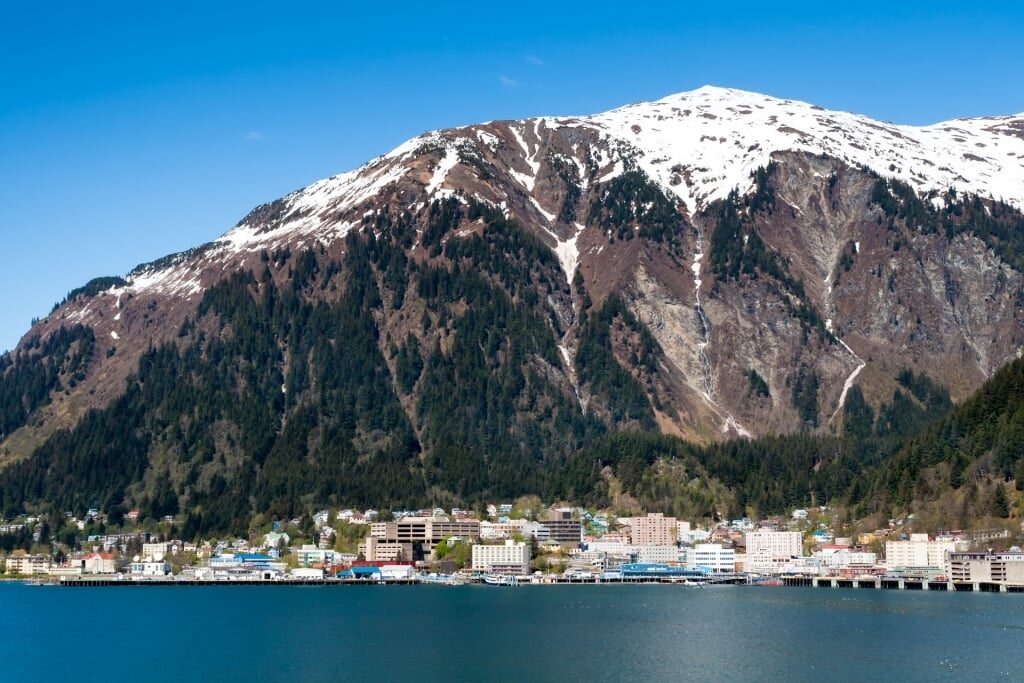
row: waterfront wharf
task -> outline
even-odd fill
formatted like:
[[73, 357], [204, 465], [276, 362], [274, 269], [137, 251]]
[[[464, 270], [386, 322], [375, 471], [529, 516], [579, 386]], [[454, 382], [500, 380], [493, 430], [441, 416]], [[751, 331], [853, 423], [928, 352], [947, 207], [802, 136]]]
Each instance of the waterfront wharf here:
[[858, 579], [825, 577], [782, 577], [781, 582], [785, 586], [824, 588], [856, 588], [883, 590], [907, 590], [963, 592], [1024, 593], [1024, 585], [1013, 585], [991, 582], [957, 582], [942, 580], [931, 580], [889, 577], [863, 578]]
[[[161, 578], [131, 579], [62, 577], [60, 581], [46, 584], [68, 587], [185, 586], [359, 586], [386, 585], [436, 585], [436, 582], [424, 581], [417, 578], [407, 579], [359, 579], [345, 578], [260, 580], [256, 579], [236, 580], [208, 580]], [[746, 577], [737, 575], [726, 575], [697, 581], [666, 577], [590, 577], [586, 578], [548, 577], [534, 583], [529, 576], [520, 577], [519, 586], [542, 585], [633, 585], [644, 584], [681, 585], [743, 585], [747, 583]]]
[[66, 587], [130, 587], [183, 586], [199, 587], [204, 586], [364, 586], [384, 584], [409, 586], [421, 583], [415, 579], [391, 579], [381, 580], [324, 578], [326, 579], [293, 579], [271, 580], [246, 579], [242, 580], [219, 580], [169, 579], [155, 578], [151, 579], [73, 578], [63, 577], [59, 582], [51, 584]]

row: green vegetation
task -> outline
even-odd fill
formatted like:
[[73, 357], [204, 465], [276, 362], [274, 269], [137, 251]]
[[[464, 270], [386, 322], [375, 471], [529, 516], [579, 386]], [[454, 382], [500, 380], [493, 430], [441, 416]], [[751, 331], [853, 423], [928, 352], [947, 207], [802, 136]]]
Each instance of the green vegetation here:
[[801, 364], [796, 373], [789, 378], [792, 403], [796, 409], [801, 420], [802, 429], [809, 431], [818, 426], [818, 419], [819, 407], [818, 400], [819, 378], [816, 370], [805, 365]]
[[977, 196], [961, 195], [951, 188], [943, 197], [945, 207], [937, 210], [933, 205], [922, 200], [910, 186], [897, 180], [877, 178], [872, 190], [871, 202], [879, 206], [887, 219], [890, 230], [896, 230], [897, 220], [909, 229], [929, 234], [944, 233], [948, 240], [964, 233], [978, 237], [1004, 261], [1019, 271], [1024, 270], [1024, 213], [1001, 201], [983, 200]]
[[446, 537], [438, 544], [434, 548], [434, 556], [437, 561], [452, 561], [455, 565], [456, 569], [463, 569], [471, 564], [472, 546], [468, 543], [464, 541], [459, 541], [451, 542], [450, 538]]
[[[966, 494], [982, 487], [994, 501], [988, 512], [1001, 512], [1006, 491], [1002, 487], [1003, 483], [1013, 481], [1019, 486], [1024, 479], [1024, 360], [1017, 359], [1003, 368], [972, 397], [953, 409], [946, 418], [910, 439], [879, 472], [872, 492], [879, 505], [905, 508], [917, 501], [935, 500], [944, 490], [961, 488], [971, 507], [968, 516], [975, 516], [986, 511], [987, 501], [970, 500]], [[925, 400], [942, 403], [942, 397], [933, 398], [928, 393]], [[916, 381], [910, 384], [920, 392], [923, 383]]]
[[755, 369], [751, 368], [747, 374], [749, 388], [749, 392], [755, 397], [770, 398], [771, 396], [770, 388], [767, 382]]
[[642, 369], [644, 377], [651, 377], [656, 370], [660, 350], [652, 335], [629, 311], [616, 295], [606, 301], [599, 311], [590, 314], [582, 328], [575, 363], [580, 380], [590, 385], [596, 393], [603, 397], [615, 423], [632, 423], [647, 429], [654, 429], [653, 413], [643, 385], [616, 360], [613, 346], [615, 329], [620, 331], [619, 338], [630, 336], [636, 344], [623, 350], [629, 353], [631, 367]]
[[53, 392], [62, 389], [62, 377], [67, 386], [72, 387], [83, 380], [95, 348], [95, 338], [91, 329], [80, 325], [69, 327], [62, 327], [42, 341], [36, 336], [26, 341], [17, 353], [0, 356], [0, 439], [5, 437], [24, 424], [35, 410], [48, 403]]
[[608, 182], [593, 201], [590, 208], [590, 221], [611, 232], [615, 239], [630, 240], [635, 236], [667, 245], [674, 255], [681, 256], [681, 240], [687, 225], [677, 205], [654, 183], [640, 170], [629, 170]]
[[106, 276], [94, 278], [83, 286], [72, 290], [68, 293], [64, 300], [59, 303], [54, 305], [54, 310], [65, 303], [74, 299], [80, 296], [88, 298], [93, 297], [102, 292], [115, 287], [122, 287], [128, 285], [127, 281], [118, 276]]

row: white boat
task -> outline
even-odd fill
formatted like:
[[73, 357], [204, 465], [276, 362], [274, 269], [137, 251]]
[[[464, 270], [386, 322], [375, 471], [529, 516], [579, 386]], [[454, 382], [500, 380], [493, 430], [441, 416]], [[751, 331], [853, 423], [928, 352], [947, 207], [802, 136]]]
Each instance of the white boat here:
[[504, 586], [518, 586], [519, 582], [518, 577], [513, 575], [506, 575], [488, 574], [484, 576], [484, 581], [487, 585]]

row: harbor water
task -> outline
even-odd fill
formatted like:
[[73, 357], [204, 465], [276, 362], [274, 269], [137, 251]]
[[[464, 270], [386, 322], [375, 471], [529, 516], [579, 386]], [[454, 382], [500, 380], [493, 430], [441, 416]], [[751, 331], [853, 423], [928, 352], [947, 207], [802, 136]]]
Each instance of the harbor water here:
[[11, 682], [53, 680], [106, 681], [139, 676], [211, 681], [560, 681], [715, 681], [859, 681], [1024, 680], [1019, 648], [1024, 641], [1024, 595], [723, 586], [699, 588], [665, 585], [513, 587], [464, 586], [266, 587], [141, 587], [132, 589], [41, 587], [10, 582], [0, 584], [0, 609], [7, 625], [0, 641], [0, 680]]

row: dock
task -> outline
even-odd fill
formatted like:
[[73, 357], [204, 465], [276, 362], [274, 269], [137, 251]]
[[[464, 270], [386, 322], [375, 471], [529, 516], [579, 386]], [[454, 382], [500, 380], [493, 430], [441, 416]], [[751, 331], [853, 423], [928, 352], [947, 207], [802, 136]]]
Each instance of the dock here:
[[377, 580], [324, 578], [326, 579], [296, 579], [274, 580], [243, 579], [239, 580], [199, 580], [189, 579], [181, 580], [169, 578], [137, 579], [91, 578], [71, 578], [65, 577], [55, 584], [64, 587], [145, 587], [174, 586], [191, 587], [214, 586], [222, 587], [230, 586], [368, 586], [385, 584], [408, 586], [421, 583], [414, 579], [399, 579]]
[[991, 582], [957, 582], [942, 580], [930, 580], [906, 578], [884, 577], [855, 579], [820, 577], [781, 577], [783, 586], [795, 587], [872, 589], [879, 590], [908, 590], [958, 592], [1017, 593], [1024, 593], [1024, 585], [1015, 585]]

